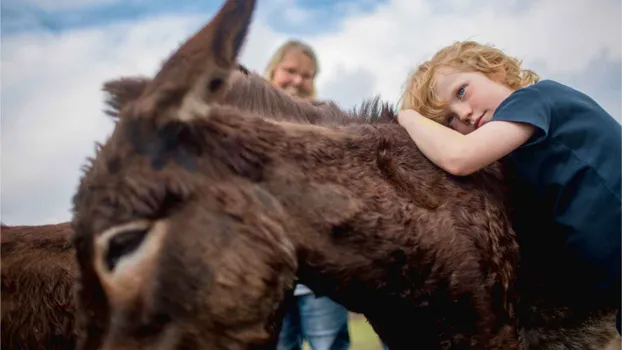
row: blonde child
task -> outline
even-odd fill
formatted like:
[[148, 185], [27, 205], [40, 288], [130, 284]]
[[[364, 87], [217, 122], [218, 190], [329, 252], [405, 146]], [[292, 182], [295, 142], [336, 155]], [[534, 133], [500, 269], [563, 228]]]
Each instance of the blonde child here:
[[[445, 47], [412, 73], [407, 82], [398, 119], [420, 149], [432, 162], [453, 175], [466, 176], [502, 158], [511, 171], [514, 198], [524, 198], [513, 203], [525, 222], [536, 217], [544, 218], [547, 235], [556, 235], [563, 243], [558, 247], [568, 258], [567, 266], [571, 266], [578, 285], [600, 293], [607, 298], [620, 300], [622, 214], [621, 210], [622, 126], [592, 99], [579, 91], [551, 80], [540, 81], [536, 73], [521, 68], [520, 61], [489, 45], [466, 41]], [[620, 315], [618, 311], [617, 328], [620, 333]]]

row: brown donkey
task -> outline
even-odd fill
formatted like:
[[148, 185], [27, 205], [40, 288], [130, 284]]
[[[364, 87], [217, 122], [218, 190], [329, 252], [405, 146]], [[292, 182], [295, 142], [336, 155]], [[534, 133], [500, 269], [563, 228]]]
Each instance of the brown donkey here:
[[[75, 312], [73, 286], [77, 273], [74, 249], [69, 240], [72, 229], [70, 223], [50, 225], [24, 226], [2, 226], [2, 310], [2, 349], [73, 349], [75, 345], [74, 318]], [[269, 86], [262, 77], [251, 74], [241, 65], [238, 72], [234, 72], [232, 78], [235, 82], [223, 97], [223, 102], [244, 110], [259, 111], [273, 119], [317, 123], [330, 123], [348, 117], [333, 104], [325, 103], [320, 106], [299, 103], [286, 99], [277, 105], [264, 102], [283, 98], [280, 92]], [[142, 77], [127, 77], [106, 82], [103, 87], [109, 98], [107, 113], [116, 117], [121, 109], [130, 102], [137, 99], [149, 83], [149, 79]], [[354, 112], [361, 122], [382, 112], [380, 121], [392, 121], [391, 113], [386, 106], [383, 111], [378, 101], [371, 101], [362, 106], [361, 110]], [[270, 326], [278, 330], [281, 320], [277, 318]], [[264, 91], [253, 95], [252, 91]]]
[[[317, 293], [328, 295], [351, 310], [363, 313], [390, 349], [510, 349], [523, 347], [601, 349], [616, 336], [610, 312], [588, 295], [577, 292], [570, 296], [547, 293], [545, 279], [527, 284], [519, 277], [530, 273], [518, 270], [519, 251], [510, 222], [501, 173], [495, 166], [465, 178], [453, 178], [430, 163], [417, 149], [403, 129], [394, 123], [369, 123], [350, 119], [331, 104], [316, 106], [290, 98], [266, 87], [247, 94], [267, 93], [277, 98], [252, 97], [265, 104], [244, 110], [228, 105], [224, 97], [238, 78], [235, 60], [250, 23], [254, 2], [228, 1], [218, 15], [171, 56], [154, 79], [138, 89], [140, 95], [119, 110], [115, 131], [88, 167], [74, 198], [74, 241], [80, 272], [77, 303], [81, 348], [125, 349], [146, 348], [171, 349], [246, 349], [267, 346], [284, 297], [296, 276]], [[266, 114], [269, 104], [279, 116], [297, 115], [294, 122]]]
[[1, 344], [2, 349], [22, 350], [53, 349], [74, 349], [76, 336], [74, 330], [75, 305], [73, 301], [73, 288], [77, 272], [74, 250], [68, 239], [72, 230], [69, 222], [55, 225], [27, 226], [1, 226], [1, 274], [2, 280], [1, 301]]

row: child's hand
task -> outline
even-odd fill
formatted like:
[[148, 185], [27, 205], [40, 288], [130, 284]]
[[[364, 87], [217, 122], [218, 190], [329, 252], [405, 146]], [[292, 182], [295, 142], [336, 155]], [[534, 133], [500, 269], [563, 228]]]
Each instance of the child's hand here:
[[405, 109], [398, 112], [397, 119], [398, 123], [403, 126], [403, 122], [408, 119], [421, 117], [423, 116], [414, 110], [410, 109]]

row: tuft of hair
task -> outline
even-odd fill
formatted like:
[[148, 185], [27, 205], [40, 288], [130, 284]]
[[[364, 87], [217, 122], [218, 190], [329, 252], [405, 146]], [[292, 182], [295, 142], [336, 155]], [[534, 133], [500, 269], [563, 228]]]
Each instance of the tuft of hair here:
[[122, 109], [130, 103], [138, 99], [152, 79], [145, 77], [138, 76], [136, 77], [124, 77], [104, 82], [102, 89], [106, 93], [105, 103], [107, 107], [104, 111], [107, 115], [118, 118]]
[[499, 49], [487, 44], [483, 44], [473, 41], [459, 41], [441, 49], [429, 60], [418, 66], [408, 77], [405, 89], [400, 99], [401, 103], [400, 109], [412, 109], [433, 120], [445, 124], [444, 111], [448, 103], [440, 99], [435, 92], [434, 86], [436, 82], [435, 75], [439, 68], [451, 68], [464, 72], [479, 72], [491, 79], [505, 85], [514, 90], [531, 85], [539, 81], [539, 77], [535, 72], [521, 67], [522, 61], [517, 58], [509, 56]]
[[349, 114], [363, 120], [368, 123], [397, 123], [396, 112], [393, 106], [389, 103], [384, 101], [378, 95], [372, 98], [364, 100], [360, 105], [354, 107]]
[[245, 66], [239, 63], [237, 65], [237, 69], [241, 72], [246, 76], [248, 76], [252, 74]]

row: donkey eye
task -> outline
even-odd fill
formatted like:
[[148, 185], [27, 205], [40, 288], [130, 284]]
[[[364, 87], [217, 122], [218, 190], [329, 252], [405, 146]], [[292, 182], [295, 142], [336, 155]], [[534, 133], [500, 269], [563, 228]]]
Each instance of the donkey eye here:
[[223, 84], [225, 82], [221, 79], [219, 78], [215, 78], [211, 80], [208, 86], [209, 91], [212, 93], [216, 92]]
[[105, 257], [106, 266], [110, 272], [114, 270], [119, 260], [125, 256], [135, 251], [140, 245], [145, 238], [148, 232], [148, 229], [139, 229], [135, 230], [132, 230], [117, 234], [117, 235], [110, 239]]

